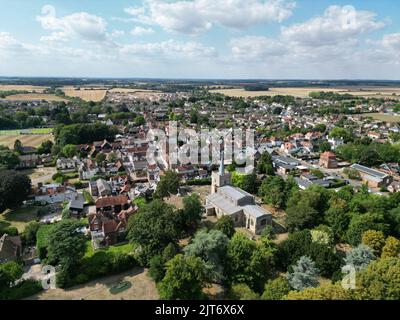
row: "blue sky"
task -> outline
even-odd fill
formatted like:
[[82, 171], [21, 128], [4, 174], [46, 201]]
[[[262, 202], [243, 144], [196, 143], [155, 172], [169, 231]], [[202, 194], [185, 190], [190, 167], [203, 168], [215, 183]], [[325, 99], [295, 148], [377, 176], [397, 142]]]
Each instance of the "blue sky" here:
[[0, 0], [2, 9], [0, 13], [0, 76], [146, 77], [189, 78], [344, 79], [399, 79], [400, 69], [400, 3], [395, 0], [228, 0], [30, 0]]

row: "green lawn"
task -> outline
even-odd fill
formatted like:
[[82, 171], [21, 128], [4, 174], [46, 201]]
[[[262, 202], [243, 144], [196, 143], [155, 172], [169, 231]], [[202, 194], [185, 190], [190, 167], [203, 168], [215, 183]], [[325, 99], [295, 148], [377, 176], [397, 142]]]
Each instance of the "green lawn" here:
[[19, 135], [24, 133], [35, 134], [50, 134], [53, 132], [53, 128], [34, 128], [32, 129], [24, 129], [6, 130], [0, 130], [0, 135]]
[[127, 253], [132, 252], [133, 248], [132, 244], [128, 243], [120, 245], [111, 246], [106, 248], [95, 251], [93, 250], [93, 246], [91, 241], [89, 240], [87, 243], [86, 252], [84, 257], [87, 258], [89, 258], [94, 255], [95, 252], [103, 251], [107, 252], [118, 253]]
[[17, 228], [19, 232], [23, 231], [27, 223], [31, 221], [35, 221], [37, 219], [37, 215], [39, 208], [40, 207], [30, 206], [32, 207], [21, 208], [14, 210], [7, 210], [0, 214], [0, 221], [3, 221]]

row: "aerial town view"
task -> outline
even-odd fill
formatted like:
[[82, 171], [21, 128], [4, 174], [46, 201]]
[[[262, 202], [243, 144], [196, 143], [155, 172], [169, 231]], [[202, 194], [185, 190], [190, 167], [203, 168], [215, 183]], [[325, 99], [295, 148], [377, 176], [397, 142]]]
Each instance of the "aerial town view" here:
[[[172, 302], [179, 300], [211, 301], [222, 307], [226, 301], [240, 301], [225, 310], [227, 314], [241, 314], [246, 300], [272, 303], [277, 300], [400, 300], [400, 5], [398, 1], [347, 0], [245, 0], [122, 0], [118, 1], [0, 0], [0, 209], [0, 300], [146, 300]], [[193, 310], [162, 304], [153, 314], [188, 317]], [[206, 309], [210, 314], [223, 312], [218, 309]]]

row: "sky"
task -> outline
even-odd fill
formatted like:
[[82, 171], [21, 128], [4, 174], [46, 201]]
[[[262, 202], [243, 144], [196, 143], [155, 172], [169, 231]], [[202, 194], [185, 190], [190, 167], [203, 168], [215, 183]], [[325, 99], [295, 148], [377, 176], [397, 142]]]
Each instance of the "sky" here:
[[400, 1], [394, 0], [168, 0], [0, 0], [0, 76], [81, 77], [170, 78], [227, 79], [375, 79], [400, 80]]

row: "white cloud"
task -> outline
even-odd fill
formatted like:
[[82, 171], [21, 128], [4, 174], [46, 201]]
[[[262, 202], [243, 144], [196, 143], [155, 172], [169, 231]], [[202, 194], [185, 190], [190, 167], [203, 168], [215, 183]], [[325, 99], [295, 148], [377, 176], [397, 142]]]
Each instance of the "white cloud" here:
[[273, 22], [281, 22], [291, 16], [295, 3], [291, 0], [200, 0], [169, 2], [157, 0], [147, 0], [144, 7], [140, 8], [128, 8], [124, 11], [135, 17], [136, 21], [146, 24], [153, 24], [158, 25], [168, 31], [172, 31], [189, 34], [193, 34], [210, 29], [215, 24], [237, 29], [241, 29], [255, 25]]
[[305, 22], [282, 28], [282, 36], [289, 41], [293, 41], [302, 45], [315, 47], [327, 45], [335, 45], [340, 42], [355, 38], [360, 35], [375, 30], [385, 27], [385, 22], [376, 21], [376, 14], [368, 11], [359, 11], [351, 6], [344, 6], [342, 7], [333, 5], [327, 8], [322, 16], [313, 18]]
[[145, 28], [143, 27], [137, 26], [133, 28], [130, 33], [133, 35], [138, 36], [149, 35], [154, 33], [154, 30], [151, 28]]
[[149, 43], [137, 43], [125, 45], [121, 45], [119, 50], [121, 54], [127, 55], [138, 56], [145, 58], [149, 57], [150, 58], [154, 59], [154, 57], [165, 58], [179, 58], [190, 59], [195, 58], [204, 57], [208, 58], [217, 56], [217, 51], [212, 47], [207, 47], [197, 42], [180, 42], [173, 40], [166, 40], [168, 41]]
[[62, 17], [57, 17], [54, 7], [50, 6], [44, 6], [42, 10], [42, 14], [36, 18], [41, 25], [43, 29], [48, 30], [53, 32], [48, 36], [42, 37], [42, 41], [64, 41], [68, 39], [75, 38], [91, 41], [105, 41], [107, 38], [107, 23], [103, 18], [84, 12], [73, 13], [73, 14]]
[[394, 34], [390, 34], [384, 35], [382, 40], [381, 43], [383, 47], [392, 50], [396, 50], [394, 51], [400, 52], [400, 33], [392, 33]]
[[245, 60], [249, 60], [251, 59], [255, 60], [264, 59], [272, 57], [281, 56], [287, 53], [288, 49], [285, 44], [278, 40], [265, 37], [261, 36], [244, 36], [246, 37], [236, 38], [231, 40], [230, 44], [232, 53], [236, 58], [240, 58]]

